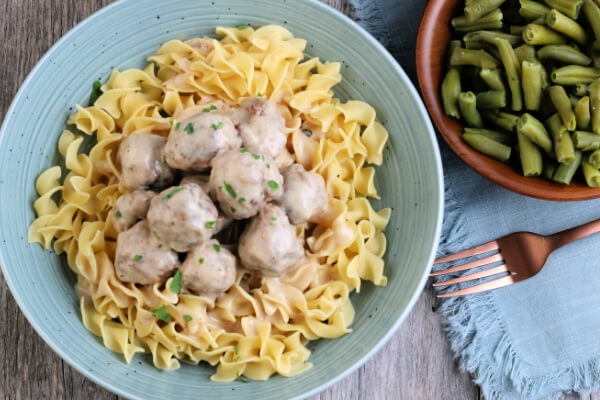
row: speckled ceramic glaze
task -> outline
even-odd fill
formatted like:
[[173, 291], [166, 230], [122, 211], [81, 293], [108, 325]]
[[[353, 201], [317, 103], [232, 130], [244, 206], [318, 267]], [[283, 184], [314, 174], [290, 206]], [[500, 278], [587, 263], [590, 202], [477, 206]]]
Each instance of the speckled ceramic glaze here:
[[[59, 41], [38, 64], [23, 85], [9, 110], [3, 125], [0, 142], [0, 264], [11, 291], [33, 327], [57, 353], [87, 377], [115, 392], [130, 398], [149, 399], [276, 399], [305, 397], [320, 391], [353, 371], [379, 350], [403, 321], [423, 288], [435, 250], [441, 222], [443, 198], [441, 164], [432, 127], [418, 94], [402, 70], [381, 45], [345, 16], [316, 1], [302, 0], [123, 0], [115, 3], [90, 17]], [[214, 369], [207, 365], [195, 366], [184, 365], [180, 370], [165, 372], [154, 369], [149, 356], [139, 355], [127, 366], [122, 356], [105, 349], [99, 340], [81, 325], [77, 299], [73, 289], [75, 278], [63, 258], [26, 241], [27, 227], [35, 217], [32, 204], [36, 197], [34, 181], [43, 170], [59, 161], [56, 143], [74, 104], [87, 102], [92, 82], [98, 79], [105, 81], [112, 70], [144, 66], [146, 57], [153, 54], [161, 43], [174, 38], [182, 39], [213, 34], [215, 26], [249, 24], [256, 26], [273, 23], [285, 25], [294, 35], [308, 40], [307, 54], [325, 60], [342, 62], [343, 81], [336, 90], [341, 99], [360, 99], [372, 104], [391, 135], [385, 150], [383, 166], [377, 169], [376, 183], [382, 197], [374, 206], [394, 208], [387, 232], [388, 247], [385, 259], [389, 285], [381, 289], [365, 283], [360, 293], [351, 296], [356, 312], [352, 333], [336, 340], [320, 340], [310, 344], [312, 369], [294, 378], [275, 377], [265, 382], [212, 383], [209, 378]]]

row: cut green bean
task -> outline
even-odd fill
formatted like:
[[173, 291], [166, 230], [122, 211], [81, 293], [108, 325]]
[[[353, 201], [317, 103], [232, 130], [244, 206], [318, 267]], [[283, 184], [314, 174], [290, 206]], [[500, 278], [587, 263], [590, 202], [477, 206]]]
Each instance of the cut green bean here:
[[511, 132], [516, 132], [516, 128], [520, 117], [504, 112], [487, 112], [483, 111], [483, 116], [489, 121], [496, 126], [504, 130]]
[[600, 7], [591, 0], [583, 0], [583, 12], [591, 27], [595, 37], [596, 41], [600, 41]]
[[564, 126], [558, 114], [554, 114], [553, 116], [547, 119], [545, 123], [552, 136], [556, 158], [559, 163], [570, 164], [574, 159], [574, 155], [575, 149], [570, 135]]
[[582, 169], [584, 177], [588, 186], [592, 188], [596, 188], [600, 187], [600, 173], [599, 169], [588, 162], [584, 160], [582, 163]]
[[573, 162], [569, 164], [559, 164], [559, 165], [554, 174], [553, 179], [556, 182], [568, 185], [572, 180], [572, 179], [580, 165], [582, 160], [582, 155], [581, 151], [577, 150], [575, 152], [575, 158]]
[[475, 133], [464, 133], [462, 136], [463, 140], [471, 147], [479, 152], [498, 160], [498, 161], [505, 162], [510, 158], [511, 151], [511, 147], [505, 145], [495, 141], [489, 137]]
[[462, 133], [474, 133], [485, 136], [497, 142], [510, 146], [514, 145], [516, 141], [514, 134], [510, 133], [510, 132], [479, 128], [465, 127]]
[[600, 134], [600, 80], [596, 80], [593, 84], [589, 86], [590, 111], [591, 117], [591, 123], [592, 131], [596, 134]]
[[538, 58], [543, 61], [549, 59], [553, 59], [566, 64], [572, 64], [586, 66], [592, 62], [592, 59], [585, 54], [574, 48], [568, 45], [546, 45], [537, 51]]
[[583, 0], [544, 0], [546, 4], [552, 8], [557, 10], [573, 19], [578, 19], [579, 15], [582, 6]]
[[518, 35], [507, 34], [507, 33], [496, 31], [492, 31], [480, 30], [482, 31], [477, 31], [466, 34], [463, 38], [463, 42], [467, 43], [471, 41], [482, 42], [486, 42], [490, 44], [494, 45], [494, 39], [499, 38], [507, 40], [512, 46], [516, 46], [522, 43], [523, 41], [522, 37]]
[[497, 60], [501, 59], [500, 58], [500, 55], [496, 47], [485, 42], [474, 41], [470, 41], [465, 43], [465, 48], [471, 50], [482, 50], [492, 56]]
[[543, 164], [542, 176], [548, 180], [552, 180], [552, 178], [558, 166], [558, 164], [553, 162], [545, 161]]
[[543, 124], [529, 113], [525, 113], [520, 116], [517, 126], [517, 132], [524, 135], [532, 142], [543, 149], [548, 154], [552, 154], [553, 146], [552, 141], [546, 129]]
[[447, 67], [448, 70], [452, 67], [450, 61], [452, 53], [455, 48], [459, 48], [462, 47], [462, 41], [458, 40], [451, 40], [448, 45], [447, 55], [446, 59]]
[[523, 105], [522, 103], [521, 80], [521, 65], [518, 61], [514, 51], [512, 47], [508, 41], [504, 39], [496, 38], [495, 41], [497, 47], [500, 53], [501, 59], [505, 69], [511, 93], [511, 106], [512, 110], [518, 111], [522, 109]]
[[522, 35], [522, 34], [526, 27], [526, 25], [511, 25], [509, 29], [509, 33], [513, 35]]
[[451, 24], [457, 32], [468, 32], [486, 29], [501, 29], [503, 24], [503, 15], [500, 9], [497, 9], [484, 16], [474, 21], [470, 21], [466, 16], [461, 16], [455, 17], [451, 20]]
[[454, 118], [460, 119], [460, 114], [458, 106], [458, 97], [462, 90], [461, 87], [460, 74], [457, 68], [451, 68], [446, 75], [443, 81], [441, 89], [442, 101], [445, 113], [447, 115]]
[[588, 157], [588, 162], [593, 166], [596, 168], [600, 168], [600, 150], [596, 150], [592, 152], [591, 152]]
[[464, 10], [464, 14], [470, 22], [473, 22], [485, 15], [499, 8], [506, 0], [476, 0], [470, 4], [465, 6]]
[[461, 92], [458, 97], [458, 101], [460, 112], [467, 125], [470, 126], [479, 128], [483, 128], [483, 122], [480, 114], [476, 107], [477, 102], [475, 94], [472, 92]]
[[600, 149], [600, 136], [592, 132], [582, 131], [575, 131], [572, 136], [575, 147], [583, 151], [594, 151]]
[[581, 99], [575, 96], [570, 95], [568, 96], [571, 106], [571, 107], [573, 110], [579, 101]]
[[565, 37], [558, 33], [542, 25], [530, 23], [525, 29], [522, 35], [524, 40], [527, 44], [534, 45], [562, 44], [566, 43]]
[[542, 154], [539, 148], [532, 143], [524, 134], [517, 132], [519, 152], [523, 175], [526, 176], [538, 176], [542, 173], [543, 167], [543, 161]]
[[497, 69], [491, 69], [483, 68], [480, 72], [480, 76], [490, 89], [495, 90], [501, 91], [505, 91], [506, 89], [499, 70]]
[[587, 84], [591, 83], [600, 77], [600, 69], [575, 65], [569, 65], [557, 69], [552, 72], [551, 75], [552, 82], [562, 85], [568, 85]]
[[541, 71], [543, 68], [541, 64], [537, 62], [522, 61], [522, 85], [525, 108], [528, 110], [539, 110], [540, 108], [542, 96], [542, 75]]
[[531, 62], [538, 62], [536, 51], [534, 46], [526, 44], [524, 44], [514, 49], [515, 54], [520, 62], [526, 61]]
[[553, 9], [546, 16], [546, 22], [547, 26], [558, 32], [559, 32], [573, 39], [577, 42], [582, 45], [586, 44], [587, 36], [584, 29], [574, 20], [568, 17], [557, 10]]
[[554, 85], [556, 86], [551, 86], [548, 90], [549, 95], [555, 108], [560, 116], [562, 122], [566, 129], [570, 131], [574, 131], [577, 127], [577, 123], [575, 114], [572, 109], [571, 102], [566, 92], [562, 86]]
[[464, 65], [470, 65], [482, 68], [496, 69], [499, 66], [499, 62], [492, 56], [486, 52], [482, 50], [476, 50], [457, 48], [453, 50], [451, 57], [451, 66]]
[[600, 70], [600, 51], [592, 50], [591, 49], [590, 54], [592, 61], [592, 66], [595, 68], [599, 68]]
[[574, 112], [576, 117], [577, 123], [577, 129], [581, 130], [585, 130], [589, 129], [591, 120], [590, 108], [590, 104], [589, 97], [585, 96], [586, 97], [580, 98], [578, 102], [574, 108]]
[[519, 13], [523, 18], [531, 20], [535, 19], [541, 16], [545, 16], [552, 10], [545, 5], [535, 1], [529, 0], [520, 0], [520, 6]]
[[576, 86], [575, 84], [574, 91], [575, 95], [581, 97], [586, 96], [588, 93], [588, 85], [584, 84], [577, 84]]
[[493, 109], [504, 108], [506, 105], [506, 96], [505, 91], [491, 90], [485, 92], [481, 92], [476, 95], [477, 101], [477, 107], [480, 109]]

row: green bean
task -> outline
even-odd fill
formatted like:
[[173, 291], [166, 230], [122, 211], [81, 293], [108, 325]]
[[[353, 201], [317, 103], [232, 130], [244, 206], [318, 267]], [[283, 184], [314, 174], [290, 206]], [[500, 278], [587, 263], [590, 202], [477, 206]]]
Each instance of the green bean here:
[[546, 22], [547, 26], [573, 39], [580, 44], [582, 45], [586, 44], [587, 36], [584, 29], [574, 20], [568, 17], [557, 10], [553, 9], [546, 16]]
[[457, 68], [451, 68], [446, 75], [443, 81], [441, 89], [442, 100], [445, 113], [447, 115], [454, 118], [460, 119], [460, 115], [458, 105], [458, 97], [462, 90], [461, 87], [460, 75]]
[[591, 118], [590, 109], [590, 105], [589, 96], [584, 96], [586, 97], [580, 98], [578, 102], [574, 108], [574, 112], [576, 117], [577, 123], [577, 129], [581, 130], [585, 130], [589, 129], [590, 125]]
[[463, 129], [463, 133], [474, 133], [485, 136], [495, 141], [506, 145], [511, 146], [515, 144], [515, 139], [514, 135], [509, 132], [478, 128], [466, 127]]
[[451, 56], [451, 66], [464, 65], [471, 65], [482, 68], [496, 69], [499, 65], [498, 61], [492, 56], [486, 52], [482, 50], [475, 50], [459, 48], [455, 48]]
[[584, 84], [577, 84], [576, 86], [575, 84], [574, 92], [576, 96], [582, 97], [587, 95], [588, 93], [588, 85]]
[[514, 49], [515, 54], [520, 62], [526, 61], [531, 62], [540, 62], [537, 58], [535, 47], [527, 44], [524, 44]]
[[596, 41], [600, 41], [600, 10], [599, 6], [595, 4], [592, 0], [583, 0], [583, 11], [591, 27], [595, 37]]
[[522, 109], [521, 76], [521, 65], [518, 61], [514, 51], [509, 42], [504, 39], [496, 38], [495, 41], [501, 56], [502, 62], [505, 68], [509, 85], [511, 92], [511, 106], [512, 110], [518, 111]]
[[519, 117], [505, 112], [487, 112], [483, 111], [483, 116], [493, 124], [507, 131], [514, 132], [516, 131], [516, 127], [519, 121]]
[[583, 131], [575, 131], [572, 137], [576, 148], [585, 151], [592, 151], [600, 149], [600, 135], [591, 132]]
[[500, 60], [500, 55], [496, 47], [489, 44], [490, 43], [475, 41], [470, 41], [465, 43], [465, 47], [466, 49], [475, 50], [482, 50], [494, 57], [496, 60]]
[[541, 64], [537, 62], [522, 61], [522, 85], [525, 107], [528, 110], [539, 110], [540, 108], [542, 96], [542, 76], [541, 71], [543, 68]]
[[463, 140], [471, 147], [476, 150], [499, 161], [504, 162], [510, 158], [511, 151], [511, 147], [505, 145], [495, 141], [489, 137], [475, 133], [464, 133], [462, 136]]
[[580, 98], [575, 96], [569, 95], [568, 98], [572, 109], [574, 109], [578, 102], [579, 102]]
[[537, 176], [541, 174], [543, 167], [543, 161], [542, 154], [539, 148], [532, 143], [524, 134], [517, 132], [519, 151], [523, 174], [525, 176]]
[[458, 40], [451, 40], [448, 45], [447, 56], [446, 60], [447, 64], [447, 69], [449, 69], [452, 67], [450, 61], [452, 53], [455, 48], [459, 48], [462, 47], [462, 41]]
[[582, 0], [544, 0], [546, 4], [550, 6], [550, 7], [559, 11], [573, 19], [578, 19], [579, 15], [582, 5]]
[[582, 169], [584, 177], [588, 186], [592, 188], [596, 188], [600, 187], [600, 173], [599, 169], [586, 161], [582, 161]]
[[555, 108], [560, 116], [561, 121], [568, 131], [572, 131], [576, 129], [576, 117], [572, 109], [571, 103], [567, 94], [563, 87], [555, 85], [556, 86], [551, 86], [548, 90], [549, 95]]
[[586, 66], [591, 63], [592, 59], [578, 50], [568, 45], [546, 45], [537, 51], [537, 54], [540, 60], [553, 59], [568, 64], [573, 64]]
[[480, 109], [495, 109], [502, 108], [506, 106], [506, 96], [505, 91], [490, 90], [492, 91], [481, 92], [476, 95], [477, 101], [477, 107]]
[[505, 0], [476, 0], [470, 4], [465, 6], [464, 13], [467, 18], [471, 23], [483, 16], [499, 8], [503, 4]]
[[542, 123], [530, 114], [524, 112], [521, 116], [517, 125], [517, 132], [523, 134], [531, 141], [543, 149], [548, 154], [552, 154], [552, 149], [553, 147], [552, 142], [547, 131]]
[[476, 107], [476, 103], [477, 103], [475, 94], [472, 92], [461, 92], [458, 97], [458, 101], [459, 107], [461, 114], [467, 125], [474, 127], [481, 128], [483, 127], [483, 122], [480, 114]]
[[498, 90], [505, 91], [505, 86], [500, 73], [499, 69], [491, 69], [483, 68], [480, 72], [480, 76], [487, 85], [488, 85], [490, 89], [494, 90]]
[[545, 161], [543, 164], [542, 176], [548, 180], [552, 180], [552, 178], [558, 166], [559, 165], [553, 162]]
[[522, 34], [526, 27], [525, 25], [511, 25], [509, 29], [509, 33], [513, 35], [522, 35]]
[[451, 20], [451, 24], [457, 32], [467, 32], [480, 30], [485, 29], [501, 29], [503, 22], [503, 15], [499, 8], [487, 14], [474, 21], [470, 21], [466, 16], [461, 16], [455, 17]]
[[595, 68], [600, 68], [600, 51], [592, 50], [591, 49], [590, 54], [592, 61], [592, 66]]
[[522, 35], [525, 43], [532, 45], [560, 44], [566, 43], [565, 37], [558, 33], [542, 25], [530, 23], [525, 29]]
[[600, 168], [600, 150], [595, 150], [589, 154], [588, 159], [587, 161], [593, 166], [596, 168]]
[[597, 134], [600, 134], [600, 80], [596, 80], [589, 88], [589, 93], [591, 116], [591, 121], [592, 131]]
[[543, 4], [539, 3], [535, 1], [527, 0], [520, 0], [520, 5], [519, 14], [524, 18], [532, 20], [537, 18], [541, 16], [546, 16], [546, 14], [550, 12], [551, 9]]
[[545, 123], [552, 136], [556, 158], [559, 163], [570, 164], [574, 159], [574, 146], [570, 135], [564, 126], [558, 114], [554, 114], [553, 116], [547, 119]]
[[486, 42], [491, 44], [495, 44], [493, 39], [497, 38], [506, 39], [512, 46], [516, 46], [522, 43], [523, 41], [521, 36], [509, 34], [497, 31], [492, 31], [480, 30], [482, 31], [477, 31], [466, 34], [463, 38], [464, 43], [468, 43], [469, 41]]
[[575, 159], [572, 163], [568, 164], [560, 164], [554, 174], [553, 179], [554, 181], [568, 185], [571, 181], [573, 177], [580, 165], [582, 160], [582, 155], [581, 151], [575, 150]]
[[557, 69], [552, 72], [551, 75], [552, 82], [562, 85], [568, 85], [587, 84], [591, 83], [600, 77], [600, 69], [575, 65], [569, 65]]

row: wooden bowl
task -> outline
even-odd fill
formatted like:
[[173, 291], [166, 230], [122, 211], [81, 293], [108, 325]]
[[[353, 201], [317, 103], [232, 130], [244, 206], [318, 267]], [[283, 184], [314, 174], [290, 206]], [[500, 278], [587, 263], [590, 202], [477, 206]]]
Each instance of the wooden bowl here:
[[435, 125], [445, 140], [452, 149], [464, 162], [483, 176], [506, 189], [528, 196], [547, 200], [566, 201], [584, 200], [600, 198], [600, 189], [594, 189], [587, 187], [584, 183], [574, 182], [567, 186], [555, 183], [543, 178], [522, 176], [520, 170], [486, 156], [472, 149], [461, 139], [462, 127], [461, 122], [444, 114], [440, 93], [440, 85], [446, 70], [446, 64], [447, 44], [453, 37], [450, 21], [452, 17], [463, 14], [462, 9], [465, 0], [430, 0], [425, 10], [419, 29], [417, 43], [416, 62], [419, 84], [427, 107]]

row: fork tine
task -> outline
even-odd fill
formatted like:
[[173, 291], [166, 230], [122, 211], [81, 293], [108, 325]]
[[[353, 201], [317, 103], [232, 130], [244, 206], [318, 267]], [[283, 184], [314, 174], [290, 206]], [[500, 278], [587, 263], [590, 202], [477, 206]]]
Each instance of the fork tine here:
[[476, 285], [463, 289], [448, 293], [440, 294], [437, 295], [438, 298], [443, 298], [459, 296], [478, 293], [495, 289], [507, 286], [512, 284], [517, 281], [512, 275], [508, 275], [491, 281]]
[[498, 242], [495, 240], [466, 250], [453, 254], [443, 257], [439, 258], [434, 261], [434, 265], [442, 263], [456, 260], [467, 257], [472, 256], [491, 251], [496, 250], [499, 248]]
[[489, 264], [494, 262], [503, 261], [501, 253], [497, 253], [489, 257], [474, 261], [464, 264], [439, 271], [430, 273], [430, 276], [438, 276], [447, 274], [466, 270]]
[[445, 286], [458, 283], [465, 282], [494, 275], [505, 272], [509, 272], [507, 267], [505, 264], [496, 267], [474, 273], [470, 274], [457, 278], [447, 280], [442, 282], [434, 283], [433, 286], [438, 287]]

